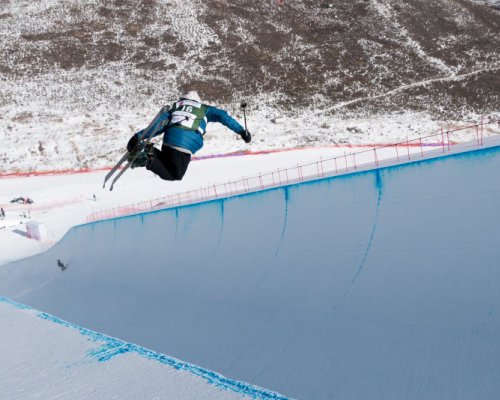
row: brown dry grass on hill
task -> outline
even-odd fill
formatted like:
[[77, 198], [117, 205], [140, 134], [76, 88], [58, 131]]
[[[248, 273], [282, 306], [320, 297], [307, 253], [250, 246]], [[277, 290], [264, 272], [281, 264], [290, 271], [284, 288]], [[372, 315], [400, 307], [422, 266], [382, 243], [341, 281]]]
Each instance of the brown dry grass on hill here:
[[[245, 96], [260, 94], [277, 95], [280, 104], [290, 107], [310, 105], [310, 99], [319, 96], [333, 104], [376, 95], [416, 82], [500, 66], [500, 12], [466, 0], [412, 0], [340, 0], [333, 2], [306, 0], [287, 0], [282, 5], [266, 0], [221, 0], [160, 3], [154, 0], [101, 2], [88, 4], [76, 1], [62, 0], [50, 8], [33, 8], [31, 17], [39, 25], [25, 24], [9, 12], [0, 13], [0, 17], [6, 24], [19, 24], [20, 36], [0, 40], [0, 71], [6, 76], [19, 77], [26, 75], [68, 72], [77, 76], [80, 71], [92, 71], [108, 64], [123, 63], [154, 85], [143, 92], [153, 94], [164, 86], [181, 91], [196, 86], [208, 100], [219, 102], [229, 101], [235, 93]], [[482, 112], [497, 110], [500, 106], [498, 68], [452, 83], [433, 83], [397, 94], [397, 101], [378, 100], [370, 103], [355, 103], [348, 109], [353, 112], [416, 110], [426, 109], [435, 115], [460, 112], [465, 109]], [[198, 24], [208, 27], [217, 37], [199, 50], [168, 22], [167, 16], [182, 6], [199, 8]], [[166, 73], [170, 81], [165, 81], [159, 72]]]

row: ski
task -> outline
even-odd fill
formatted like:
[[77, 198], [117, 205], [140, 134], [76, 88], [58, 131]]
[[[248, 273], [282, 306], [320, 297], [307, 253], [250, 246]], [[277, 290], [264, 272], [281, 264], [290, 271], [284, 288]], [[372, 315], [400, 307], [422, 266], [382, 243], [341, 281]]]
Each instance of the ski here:
[[[127, 151], [123, 156], [111, 170], [106, 174], [103, 185], [103, 188], [105, 188], [106, 183], [130, 156], [130, 155], [135, 153], [135, 155], [123, 168], [114, 178], [110, 187], [110, 192], [113, 188], [113, 186], [116, 182], [130, 166], [137, 157], [139, 150], [142, 150], [142, 142], [149, 133], [150, 129], [154, 126], [162, 114], [169, 111], [170, 106], [164, 106], [158, 113], [151, 122], [142, 132], [139, 138], [138, 144], [132, 153]], [[152, 138], [148, 136], [147, 143], [149, 143]]]
[[136, 150], [133, 154], [133, 156], [122, 169], [114, 178], [111, 183], [110, 187], [110, 191], [112, 191], [115, 183], [125, 172], [134, 162], [137, 158], [138, 156], [149, 143], [151, 141], [151, 137], [147, 137], [149, 138], [144, 142], [139, 144], [136, 148]]
[[121, 166], [127, 159], [129, 154], [128, 150], [124, 155], [112, 169], [106, 174], [103, 185], [103, 187], [104, 189], [107, 182], [110, 178]]

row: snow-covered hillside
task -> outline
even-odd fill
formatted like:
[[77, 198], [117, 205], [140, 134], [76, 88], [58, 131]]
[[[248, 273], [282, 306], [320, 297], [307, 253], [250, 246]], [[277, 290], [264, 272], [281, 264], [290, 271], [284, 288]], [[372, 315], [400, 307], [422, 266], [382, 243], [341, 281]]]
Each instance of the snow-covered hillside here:
[[[40, 170], [108, 166], [119, 156], [129, 135], [146, 125], [162, 104], [170, 103], [181, 92], [189, 88], [197, 88], [206, 101], [223, 107], [237, 115], [240, 99], [249, 101], [250, 126], [255, 138], [252, 149], [276, 148], [349, 142], [393, 141], [459, 121], [497, 112], [500, 108], [500, 13], [491, 7], [468, 0], [411, 1], [387, 0], [340, 0], [335, 2], [294, 0], [276, 1], [169, 0], [113, 1], [52, 0], [41, 2], [12, 0], [0, 2], [0, 172], [33, 169]], [[204, 154], [239, 150], [247, 147], [224, 129], [209, 129]]]

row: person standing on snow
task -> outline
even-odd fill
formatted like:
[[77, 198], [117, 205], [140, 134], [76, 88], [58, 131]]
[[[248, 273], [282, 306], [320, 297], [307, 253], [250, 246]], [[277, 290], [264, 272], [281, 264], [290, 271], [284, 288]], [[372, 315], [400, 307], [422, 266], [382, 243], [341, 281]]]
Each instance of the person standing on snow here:
[[[180, 97], [178, 101], [174, 103], [170, 110], [161, 115], [153, 126], [150, 134], [143, 138], [143, 141], [150, 136], [154, 137], [163, 134], [163, 142], [161, 152], [151, 144], [144, 148], [132, 164], [131, 168], [143, 167], [155, 173], [162, 179], [172, 181], [182, 179], [191, 160], [191, 156], [203, 147], [203, 137], [209, 122], [218, 122], [240, 135], [247, 144], [251, 141], [251, 134], [225, 111], [209, 105], [203, 104], [197, 92], [191, 91]], [[127, 145], [127, 150], [132, 153], [136, 149], [143, 129], [132, 136]]]

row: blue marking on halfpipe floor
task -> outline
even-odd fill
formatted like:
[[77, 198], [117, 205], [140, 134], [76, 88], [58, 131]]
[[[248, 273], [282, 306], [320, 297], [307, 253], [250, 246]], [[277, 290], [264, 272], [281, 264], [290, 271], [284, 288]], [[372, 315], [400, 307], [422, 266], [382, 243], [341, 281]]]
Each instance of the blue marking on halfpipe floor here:
[[364, 267], [370, 251], [373, 241], [375, 235], [380, 208], [382, 198], [383, 184], [380, 170], [375, 170], [375, 184], [378, 193], [376, 210], [373, 224], [368, 243], [361, 262], [352, 280], [351, 284], [345, 291], [340, 298], [332, 307], [333, 312], [348, 295], [352, 289], [361, 273]]
[[274, 392], [243, 382], [229, 379], [215, 372], [207, 370], [195, 365], [181, 361], [172, 357], [152, 351], [143, 347], [114, 338], [82, 327], [71, 323], [44, 312], [40, 312], [26, 305], [16, 302], [4, 297], [0, 297], [0, 302], [7, 304], [21, 310], [30, 310], [36, 312], [39, 318], [58, 324], [67, 328], [75, 329], [79, 331], [81, 335], [86, 336], [91, 342], [105, 342], [99, 347], [88, 351], [87, 356], [100, 362], [106, 362], [117, 356], [128, 353], [135, 353], [145, 358], [159, 362], [179, 370], [183, 370], [200, 377], [204, 379], [209, 383], [223, 389], [232, 391], [236, 393], [248, 396], [255, 399], [268, 399], [287, 400], [288, 398]]

